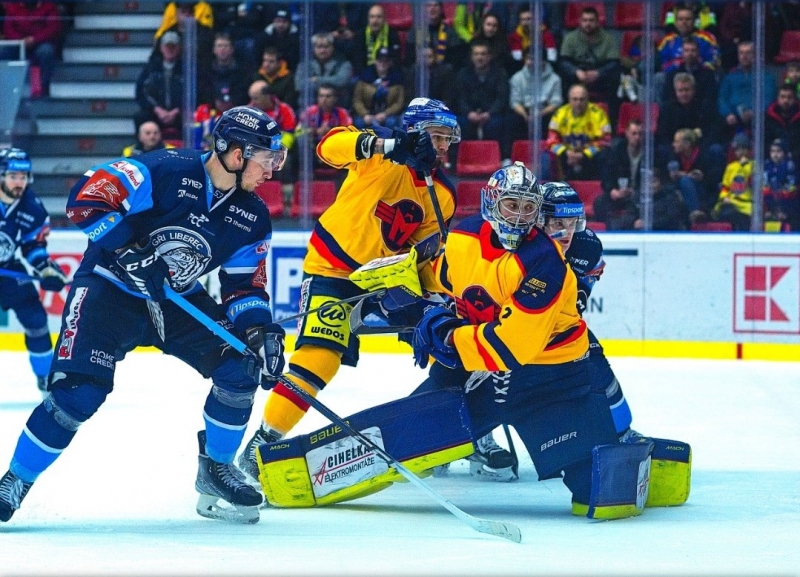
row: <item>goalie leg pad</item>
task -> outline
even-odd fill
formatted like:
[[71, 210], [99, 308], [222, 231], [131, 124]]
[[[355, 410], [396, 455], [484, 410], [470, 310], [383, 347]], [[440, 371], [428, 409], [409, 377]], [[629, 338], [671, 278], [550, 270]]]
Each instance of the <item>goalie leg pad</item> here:
[[646, 438], [654, 443], [652, 458], [650, 487], [646, 507], [654, 507], [677, 506], [684, 504], [688, 499], [691, 485], [691, 448], [689, 444], [678, 441], [654, 438]]
[[617, 519], [640, 515], [647, 500], [650, 483], [651, 455], [654, 445], [651, 441], [641, 443], [598, 445], [592, 451], [592, 481], [589, 504], [573, 502], [573, 514], [586, 516], [592, 519]]
[[[383, 489], [394, 483], [406, 480], [374, 452], [335, 424], [311, 433], [290, 439], [261, 445], [256, 452], [260, 481], [268, 502], [275, 507], [305, 507], [330, 504], [362, 497]], [[347, 422], [412, 471], [423, 476], [429, 475], [434, 467], [466, 457], [473, 452], [472, 430], [463, 393], [456, 389], [446, 389], [412, 396], [374, 407], [348, 417]]]

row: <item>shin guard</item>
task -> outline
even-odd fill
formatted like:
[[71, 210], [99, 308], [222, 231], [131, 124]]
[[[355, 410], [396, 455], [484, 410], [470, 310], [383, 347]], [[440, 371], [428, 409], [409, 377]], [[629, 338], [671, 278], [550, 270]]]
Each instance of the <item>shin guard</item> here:
[[678, 506], [683, 504], [688, 500], [691, 482], [691, 448], [689, 444], [678, 441], [647, 437], [647, 439], [653, 442], [650, 488], [646, 506], [651, 507]]

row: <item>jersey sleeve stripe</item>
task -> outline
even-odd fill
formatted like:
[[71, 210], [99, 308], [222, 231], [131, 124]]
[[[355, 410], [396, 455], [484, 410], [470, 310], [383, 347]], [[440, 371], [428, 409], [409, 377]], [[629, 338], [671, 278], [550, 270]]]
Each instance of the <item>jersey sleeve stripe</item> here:
[[473, 335], [472, 337], [477, 351], [488, 371], [496, 371], [501, 370], [487, 348], [482, 344], [478, 330], [480, 326], [477, 325], [473, 327]]
[[511, 351], [501, 339], [496, 335], [497, 323], [487, 323], [483, 330], [483, 335], [487, 342], [494, 350], [497, 355], [508, 369], [512, 370], [520, 368], [522, 366]]
[[310, 243], [321, 256], [330, 263], [333, 267], [351, 272], [362, 265], [353, 259], [343, 251], [330, 233], [329, 234], [318, 221], [311, 236]]
[[550, 340], [544, 350], [549, 351], [565, 346], [581, 338], [588, 328], [585, 321], [581, 319], [578, 325], [574, 326]]

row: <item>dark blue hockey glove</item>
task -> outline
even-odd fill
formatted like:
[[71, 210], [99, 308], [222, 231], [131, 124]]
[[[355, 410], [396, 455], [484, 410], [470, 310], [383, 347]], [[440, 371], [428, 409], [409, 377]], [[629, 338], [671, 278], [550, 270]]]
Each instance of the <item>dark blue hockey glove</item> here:
[[428, 364], [429, 356], [433, 356], [440, 363], [449, 368], [457, 368], [462, 366], [461, 360], [453, 344], [449, 340], [450, 332], [456, 328], [468, 324], [465, 319], [458, 318], [452, 310], [444, 306], [436, 306], [428, 308], [414, 330], [412, 342], [415, 364], [424, 369]]
[[169, 267], [148, 238], [144, 247], [137, 244], [127, 247], [116, 257], [117, 263], [124, 273], [122, 279], [130, 290], [136, 291], [157, 302], [165, 300], [164, 282], [169, 276]]
[[59, 292], [64, 288], [67, 279], [65, 274], [59, 265], [55, 261], [48, 257], [44, 257], [32, 264], [41, 287], [44, 291]]
[[407, 132], [395, 130], [392, 135], [394, 142], [392, 150], [384, 155], [385, 158], [410, 167], [418, 171], [429, 173], [433, 169], [436, 159], [436, 153], [430, 135], [427, 131], [415, 132]]
[[251, 373], [255, 380], [265, 388], [271, 388], [278, 377], [282, 375], [285, 365], [284, 353], [285, 349], [285, 331], [279, 324], [271, 323], [272, 324], [252, 326], [245, 331], [245, 340], [248, 348], [256, 354], [260, 360], [259, 371]]

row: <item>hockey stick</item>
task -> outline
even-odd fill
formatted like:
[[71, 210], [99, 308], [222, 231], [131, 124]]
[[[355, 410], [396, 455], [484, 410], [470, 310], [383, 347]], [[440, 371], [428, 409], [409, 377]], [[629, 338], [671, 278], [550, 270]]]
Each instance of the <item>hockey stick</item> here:
[[440, 230], [442, 236], [441, 240], [443, 244], [447, 237], [447, 229], [441, 208], [434, 187], [432, 177], [430, 172], [425, 172], [424, 176], [428, 191], [434, 210]]
[[517, 478], [519, 478], [518, 469], [519, 466], [518, 459], [514, 444], [511, 435], [509, 427], [507, 424], [503, 424], [503, 429], [509, 446], [509, 450], [511, 455], [514, 460], [515, 464], [512, 468], [512, 471]]
[[280, 319], [275, 321], [276, 323], [281, 324], [293, 321], [324, 310], [335, 307], [342, 304], [353, 302], [360, 302], [370, 297], [376, 296], [380, 296], [386, 291], [384, 289], [379, 290], [335, 301], [329, 302], [319, 307]]
[[[18, 280], [25, 281], [41, 282], [41, 278], [23, 273], [18, 271], [9, 270], [9, 269], [0, 268], [0, 276]], [[73, 281], [65, 281], [65, 286], [69, 285]]]
[[[280, 376], [279, 381], [285, 386], [313, 407], [332, 422], [347, 432], [397, 470], [400, 474], [425, 492], [459, 519], [477, 531], [508, 539], [517, 543], [521, 542], [521, 531], [516, 524], [478, 518], [466, 513], [435, 491], [425, 482], [373, 442], [356, 430], [322, 403], [288, 379]], [[246, 354], [250, 351], [242, 342], [165, 284], [165, 291], [168, 298], [240, 353]]]

